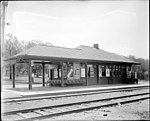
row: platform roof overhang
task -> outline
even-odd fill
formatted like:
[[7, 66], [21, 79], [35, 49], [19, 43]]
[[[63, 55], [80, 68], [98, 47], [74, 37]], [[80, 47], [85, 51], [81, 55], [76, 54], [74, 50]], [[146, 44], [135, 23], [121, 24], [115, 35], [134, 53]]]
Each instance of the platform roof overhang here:
[[6, 59], [6, 61], [10, 61], [10, 60], [17, 63], [24, 62], [28, 62], [29, 60], [33, 60], [39, 62], [55, 62], [66, 61], [70, 61], [74, 62], [75, 61], [79, 62], [103, 63], [116, 63], [133, 64], [140, 64], [140, 63], [133, 61], [132, 61], [127, 58], [123, 56], [118, 55], [113, 53], [110, 53], [100, 49], [97, 49], [93, 47], [84, 46], [80, 46], [76, 48], [67, 48], [52, 46], [36, 46], [34, 47], [29, 49], [11, 57], [11, 58]]

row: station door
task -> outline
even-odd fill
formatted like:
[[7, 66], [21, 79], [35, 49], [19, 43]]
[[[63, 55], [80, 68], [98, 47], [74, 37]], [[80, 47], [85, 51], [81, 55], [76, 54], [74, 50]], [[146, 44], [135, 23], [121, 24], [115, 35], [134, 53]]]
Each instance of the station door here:
[[90, 65], [88, 68], [88, 85], [97, 85], [98, 83], [98, 74], [97, 76], [98, 72], [98, 68], [97, 70], [98, 66], [96, 65]]

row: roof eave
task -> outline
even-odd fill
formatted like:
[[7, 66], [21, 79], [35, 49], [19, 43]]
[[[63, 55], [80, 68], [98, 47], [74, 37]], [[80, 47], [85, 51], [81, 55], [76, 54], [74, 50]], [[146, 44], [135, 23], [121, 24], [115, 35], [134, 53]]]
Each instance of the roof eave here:
[[49, 59], [54, 60], [60, 59], [58, 60], [63, 61], [65, 61], [69, 59], [72, 61], [74, 60], [75, 61], [90, 62], [99, 62], [106, 63], [104, 62], [110, 63], [108, 62], [113, 63], [120, 63], [133, 64], [140, 65], [140, 63], [136, 62], [132, 62], [118, 61], [105, 60], [101, 60], [87, 59], [76, 58], [72, 58], [58, 57], [50, 57], [44, 56], [46, 57], [42, 56], [28, 55], [17, 55], [19, 56], [15, 56], [5, 59], [5, 61], [16, 60], [22, 58], [20, 59], [31, 60], [51, 60]]

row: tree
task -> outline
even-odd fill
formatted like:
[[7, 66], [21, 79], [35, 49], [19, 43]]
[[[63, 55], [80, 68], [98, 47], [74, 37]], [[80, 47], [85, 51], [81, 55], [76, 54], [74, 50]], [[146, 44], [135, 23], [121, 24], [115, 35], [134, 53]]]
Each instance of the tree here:
[[[18, 41], [16, 37], [11, 34], [7, 34], [6, 37], [5, 41], [4, 45], [5, 43], [5, 48], [4, 52], [2, 56], [5, 58], [9, 58], [14, 55], [22, 51], [22, 46], [20, 42]], [[6, 66], [6, 71], [9, 67], [10, 69], [9, 71], [10, 75], [10, 79], [12, 79], [11, 70], [11, 60], [10, 63], [9, 62]]]
[[129, 55], [129, 57], [128, 58], [133, 61], [136, 61], [136, 59], [133, 55]]
[[5, 51], [3, 56], [6, 58], [8, 58], [22, 51], [22, 46], [20, 42], [18, 41], [16, 37], [11, 34], [7, 34], [6, 37], [7, 37], [5, 41]]
[[[3, 54], [4, 59], [5, 58], [9, 58], [12, 57], [12, 56], [17, 54], [21, 52], [22, 51], [26, 50], [32, 47], [39, 45], [48, 46], [52, 46], [52, 44], [47, 42], [45, 43], [43, 43], [43, 42], [39, 40], [25, 41], [22, 42], [18, 41], [16, 37], [11, 34], [7, 34], [6, 36], [5, 43], [5, 50]], [[26, 64], [16, 64], [16, 75], [22, 74], [26, 73], [28, 69], [26, 68], [28, 68]], [[37, 76], [41, 73], [42, 67], [40, 64], [35, 64], [35, 66], [33, 70], [34, 73], [37, 73]], [[11, 60], [10, 63], [9, 63], [6, 65], [7, 71], [9, 67], [10, 68], [9, 73], [10, 71], [10, 79], [12, 79], [11, 74], [11, 70], [10, 65], [11, 67]]]
[[[26, 50], [32, 47], [39, 45], [48, 46], [52, 46], [52, 44], [47, 42], [45, 43], [41, 42], [43, 41], [37, 40], [33, 40], [31, 41], [24, 41], [22, 42], [23, 50]], [[39, 77], [40, 74], [41, 76], [42, 69], [42, 65], [38, 64], [35, 64], [33, 69], [33, 73], [37, 76], [35, 77]]]
[[41, 42], [43, 41], [37, 40], [33, 40], [31, 41], [24, 41], [22, 42], [23, 50], [26, 50], [32, 47], [39, 45], [48, 46], [52, 46], [52, 44], [47, 42], [45, 43]]
[[147, 80], [148, 79], [146, 74], [149, 72], [149, 59], [137, 58], [134, 57], [136, 56], [130, 55], [128, 58], [133, 61], [141, 63], [139, 64], [141, 65], [136, 65], [135, 68], [138, 74], [138, 78], [144, 80], [142, 79]]

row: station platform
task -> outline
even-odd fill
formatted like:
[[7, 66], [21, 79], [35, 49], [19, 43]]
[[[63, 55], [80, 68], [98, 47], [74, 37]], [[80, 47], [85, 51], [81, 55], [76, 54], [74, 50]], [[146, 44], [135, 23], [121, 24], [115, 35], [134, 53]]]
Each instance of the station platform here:
[[84, 86], [75, 86], [59, 87], [49, 86], [51, 87], [46, 86], [48, 87], [42, 87], [42, 85], [40, 84], [33, 85], [33, 89], [31, 90], [30, 91], [27, 87], [27, 85], [19, 85], [18, 87], [14, 88], [4, 88], [1, 93], [1, 98], [4, 99], [14, 98], [27, 97], [41, 96], [58, 95], [70, 93], [77, 93], [89, 91], [98, 91], [112, 89], [122, 88], [129, 87], [145, 86], [149, 86], [149, 82], [143, 82], [145, 83], [131, 84], [114, 84], [100, 85]]

